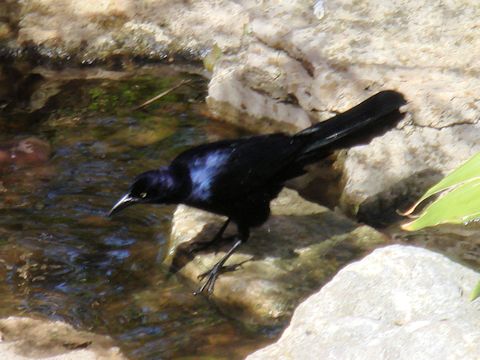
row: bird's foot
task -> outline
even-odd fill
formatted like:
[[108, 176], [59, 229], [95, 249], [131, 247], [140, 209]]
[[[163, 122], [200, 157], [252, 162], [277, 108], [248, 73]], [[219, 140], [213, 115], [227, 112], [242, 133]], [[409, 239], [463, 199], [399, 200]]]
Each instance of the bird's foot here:
[[195, 296], [200, 294], [206, 290], [207, 294], [209, 295], [213, 293], [215, 283], [218, 277], [222, 273], [227, 272], [234, 271], [243, 264], [243, 262], [237, 264], [226, 266], [221, 265], [223, 264], [218, 263], [209, 270], [201, 274], [196, 277], [202, 282], [206, 277], [207, 279], [204, 284], [195, 291], [193, 293]]
[[204, 278], [208, 276], [206, 282], [202, 285], [193, 293], [195, 296], [200, 294], [206, 290], [208, 295], [212, 293], [214, 289], [214, 285], [220, 273], [222, 265], [219, 268], [218, 264], [213, 267], [213, 268], [206, 272], [199, 275], [198, 278], [202, 282]]

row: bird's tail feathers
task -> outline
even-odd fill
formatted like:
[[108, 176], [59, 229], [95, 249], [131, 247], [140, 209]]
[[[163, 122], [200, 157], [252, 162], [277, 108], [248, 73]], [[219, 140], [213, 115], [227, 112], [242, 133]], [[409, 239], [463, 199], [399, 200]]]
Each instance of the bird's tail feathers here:
[[307, 160], [311, 158], [314, 161], [319, 152], [323, 153], [340, 148], [353, 146], [354, 145], [367, 142], [372, 138], [379, 135], [379, 132], [391, 127], [404, 116], [399, 110], [401, 106], [407, 104], [401, 93], [392, 90], [388, 90], [377, 93], [356, 106], [327, 120], [314, 125], [294, 135], [295, 138], [309, 138], [308, 144], [302, 152], [302, 159]]

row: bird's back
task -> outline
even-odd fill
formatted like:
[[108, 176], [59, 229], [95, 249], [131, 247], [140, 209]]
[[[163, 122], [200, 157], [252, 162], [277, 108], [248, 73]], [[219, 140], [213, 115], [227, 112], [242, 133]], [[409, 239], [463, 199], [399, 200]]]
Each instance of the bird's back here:
[[202, 145], [191, 149], [181, 154], [173, 161], [171, 166], [188, 169], [191, 182], [191, 191], [188, 201], [193, 202], [208, 203], [216, 201], [232, 201], [245, 196], [277, 181], [276, 176], [293, 162], [303, 145], [300, 141], [293, 141], [291, 136], [283, 134], [272, 134], [241, 139], [223, 141]]
[[244, 212], [251, 213], [268, 211], [270, 201], [277, 196], [285, 181], [303, 174], [303, 167], [328, 155], [335, 149], [362, 138], [364, 133], [373, 133], [381, 127], [392, 126], [402, 117], [399, 109], [405, 102], [402, 95], [393, 91], [386, 91], [375, 95], [348, 111], [324, 122], [313, 126], [293, 136], [280, 133], [232, 140], [226, 140], [197, 146], [181, 154], [172, 162], [171, 167], [186, 175], [189, 189], [182, 200], [186, 204], [234, 218], [238, 217]]

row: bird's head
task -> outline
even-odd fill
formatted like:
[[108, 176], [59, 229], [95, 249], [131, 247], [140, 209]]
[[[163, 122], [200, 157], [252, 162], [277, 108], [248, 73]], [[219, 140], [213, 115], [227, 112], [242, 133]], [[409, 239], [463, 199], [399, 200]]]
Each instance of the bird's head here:
[[141, 174], [136, 178], [130, 187], [128, 192], [113, 206], [109, 213], [109, 217], [132, 205], [142, 203], [156, 203], [158, 204], [167, 203], [175, 187], [174, 179], [168, 168], [160, 168], [162, 169], [148, 171]]

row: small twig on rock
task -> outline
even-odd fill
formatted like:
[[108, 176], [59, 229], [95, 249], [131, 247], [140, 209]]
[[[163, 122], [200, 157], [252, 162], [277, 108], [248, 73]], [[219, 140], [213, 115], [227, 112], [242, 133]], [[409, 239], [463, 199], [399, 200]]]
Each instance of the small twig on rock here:
[[171, 92], [182, 86], [191, 82], [190, 78], [187, 80], [182, 80], [181, 82], [174, 86], [166, 90], [154, 97], [148, 100], [135, 108], [133, 109], [135, 110], [139, 110], [158, 100], [167, 95]]

